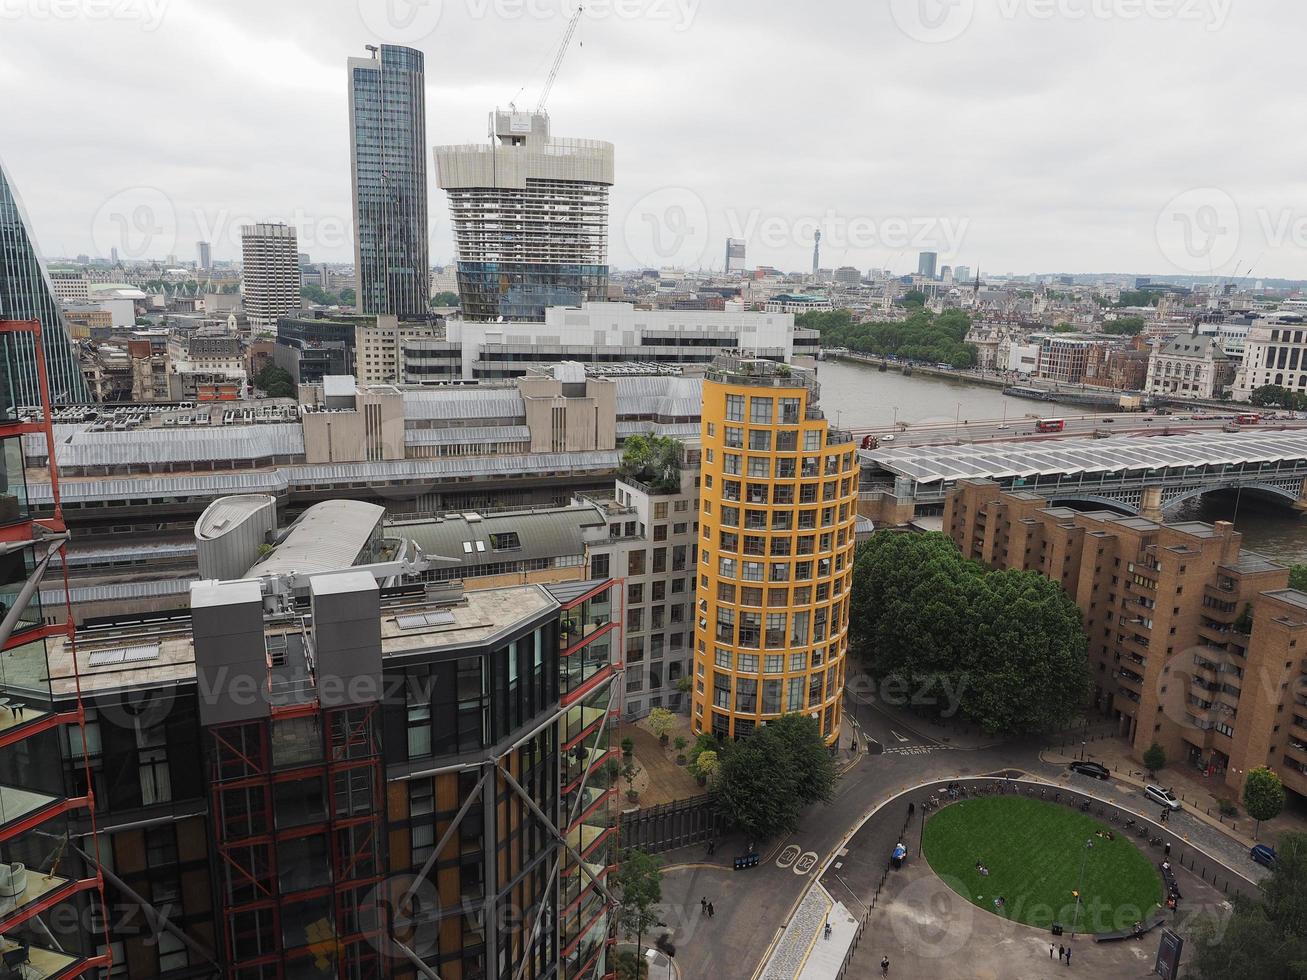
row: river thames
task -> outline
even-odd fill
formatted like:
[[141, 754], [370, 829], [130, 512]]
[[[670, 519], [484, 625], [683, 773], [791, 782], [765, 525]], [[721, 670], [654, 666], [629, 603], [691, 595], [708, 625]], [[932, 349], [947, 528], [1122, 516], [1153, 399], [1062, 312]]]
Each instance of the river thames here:
[[[1050, 414], [1035, 402], [1003, 396], [999, 389], [918, 374], [907, 378], [895, 370], [880, 372], [876, 368], [847, 362], [829, 361], [819, 364], [818, 376], [821, 384], [821, 403], [827, 416], [840, 427], [856, 429], [894, 425], [895, 421], [911, 423], [937, 423]], [[1244, 535], [1244, 545], [1247, 549], [1286, 564], [1307, 562], [1307, 518], [1283, 504], [1258, 495], [1221, 492], [1185, 502], [1166, 514], [1168, 520], [1232, 521]], [[1064, 414], [1093, 414], [1095, 410], [1071, 405], [1063, 410]]]

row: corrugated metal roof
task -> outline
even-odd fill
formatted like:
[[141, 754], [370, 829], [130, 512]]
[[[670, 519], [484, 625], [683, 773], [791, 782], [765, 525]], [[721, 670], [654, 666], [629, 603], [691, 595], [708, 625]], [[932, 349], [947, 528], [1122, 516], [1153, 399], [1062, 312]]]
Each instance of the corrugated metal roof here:
[[617, 415], [621, 417], [652, 415], [671, 417], [697, 417], [701, 414], [703, 378], [676, 376], [647, 376], [643, 377], [620, 377], [615, 379], [617, 387]]
[[[513, 511], [484, 516], [478, 520], [469, 521], [462, 515], [452, 518], [389, 524], [390, 534], [411, 539], [427, 554], [459, 559], [465, 566], [578, 556], [583, 554], [588, 528], [592, 535], [606, 526], [606, 519], [596, 506], [582, 505], [531, 511]], [[505, 547], [502, 536], [511, 532], [517, 535], [517, 547]]]
[[500, 421], [511, 419], [525, 419], [525, 405], [517, 387], [479, 388], [468, 386], [451, 386], [420, 391], [404, 390], [404, 411], [406, 420], [433, 419], [480, 419]]
[[530, 440], [530, 428], [525, 425], [511, 425], [509, 426], [479, 426], [460, 428], [408, 429], [404, 432], [406, 445], [453, 445], [508, 442], [522, 442]]
[[275, 497], [265, 494], [248, 494], [222, 497], [212, 503], [201, 516], [195, 527], [195, 538], [201, 540], [208, 540], [224, 535], [267, 506], [275, 507]]
[[[55, 451], [60, 467], [71, 467], [187, 463], [199, 461], [256, 459], [272, 456], [302, 456], [305, 450], [300, 423], [274, 423], [270, 424], [208, 427], [152, 428], [112, 431], [90, 431], [86, 426], [59, 426], [56, 436]], [[32, 455], [44, 455], [44, 445], [39, 443], [32, 446]]]
[[[164, 579], [154, 581], [119, 583], [71, 588], [68, 594], [70, 602], [74, 605], [88, 602], [137, 600], [160, 597], [188, 595], [191, 583], [190, 579]], [[41, 590], [40, 599], [43, 606], [63, 606], [65, 593], [61, 590]]]
[[249, 578], [291, 574], [307, 574], [349, 569], [367, 545], [373, 533], [384, 518], [385, 509], [379, 505], [353, 500], [332, 500], [314, 504], [293, 523], [280, 543], [248, 571]]
[[[589, 474], [614, 470], [621, 456], [618, 450], [571, 453], [527, 453], [498, 457], [462, 457], [358, 463], [283, 466], [256, 472], [231, 472], [202, 476], [144, 476], [138, 479], [126, 478], [60, 481], [61, 497], [67, 502], [136, 500], [165, 497], [219, 497], [233, 492], [282, 494], [292, 487], [327, 487], [350, 483], [370, 484], [422, 480], [438, 481], [543, 474]], [[29, 501], [38, 504], [49, 503], [52, 498], [49, 484], [32, 483], [28, 488]]]

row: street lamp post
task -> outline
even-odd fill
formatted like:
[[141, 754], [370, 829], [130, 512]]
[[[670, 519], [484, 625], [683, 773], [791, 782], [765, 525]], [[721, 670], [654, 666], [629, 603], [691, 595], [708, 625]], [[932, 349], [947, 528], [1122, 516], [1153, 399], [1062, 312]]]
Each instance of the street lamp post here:
[[1080, 871], [1079, 881], [1076, 893], [1076, 901], [1073, 919], [1072, 938], [1074, 938], [1078, 927], [1078, 921], [1083, 889], [1083, 881], [1086, 863], [1089, 850], [1093, 847], [1092, 839], [1088, 839], [1085, 843], [1082, 853], [1082, 863]]

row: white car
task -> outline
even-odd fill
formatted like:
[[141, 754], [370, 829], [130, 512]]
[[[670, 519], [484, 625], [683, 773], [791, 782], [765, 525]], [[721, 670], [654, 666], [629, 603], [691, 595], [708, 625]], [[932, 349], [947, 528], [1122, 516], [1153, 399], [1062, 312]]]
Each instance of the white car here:
[[1181, 803], [1170, 790], [1150, 783], [1145, 790], [1145, 796], [1152, 801], [1173, 811], [1181, 810]]

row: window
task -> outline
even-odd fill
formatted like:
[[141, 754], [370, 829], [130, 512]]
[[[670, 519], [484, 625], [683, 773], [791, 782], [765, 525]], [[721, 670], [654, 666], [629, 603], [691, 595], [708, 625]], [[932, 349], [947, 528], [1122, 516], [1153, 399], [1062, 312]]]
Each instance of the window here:
[[721, 557], [719, 559], [719, 575], [724, 578], [733, 579], [737, 577], [737, 563], [736, 559]]
[[744, 396], [740, 395], [727, 394], [725, 402], [726, 419], [732, 421], [744, 421]]
[[778, 421], [782, 424], [796, 425], [800, 420], [800, 399], [796, 398], [779, 398], [779, 417]]
[[608, 554], [596, 554], [590, 556], [590, 578], [595, 579], [605, 579], [609, 577], [610, 557]]
[[778, 714], [780, 710], [782, 680], [764, 680], [763, 685], [763, 696], [762, 711], [766, 714]]
[[715, 666], [723, 668], [728, 670], [733, 668], [733, 654], [730, 650], [720, 647], [715, 647]]
[[795, 430], [781, 430], [776, 433], [776, 448], [778, 452], [796, 452], [798, 447], [798, 432]]
[[765, 478], [770, 478], [771, 472], [771, 461], [770, 457], [760, 457], [750, 456], [748, 460], [748, 469], [747, 474], [750, 477]]
[[643, 583], [628, 583], [627, 588], [627, 600], [628, 604], [635, 605], [641, 604], [644, 598], [643, 593], [644, 588]]
[[772, 421], [773, 407], [773, 399], [769, 397], [762, 397], [752, 396], [750, 400], [750, 423], [755, 424], [763, 424], [770, 425]]
[[758, 669], [758, 655], [742, 653], [738, 655], [739, 672], [756, 673]]
[[804, 678], [799, 677], [789, 679], [787, 687], [787, 701], [786, 710], [790, 712], [801, 711], [803, 706]]
[[664, 501], [654, 503], [654, 520], [665, 520], [668, 515], [668, 503]]
[[737, 712], [754, 713], [757, 709], [757, 696], [758, 680], [751, 678], [737, 678], [736, 707]]
[[813, 429], [804, 432], [804, 452], [811, 452], [821, 449], [821, 434], [819, 430]]
[[804, 671], [807, 666], [807, 654], [804, 652], [796, 652], [789, 655], [789, 672]]
[[764, 580], [764, 563], [758, 562], [747, 561], [743, 563], [743, 579], [746, 581], [755, 581], [760, 582]]
[[727, 426], [724, 431], [725, 433], [724, 444], [726, 448], [733, 448], [738, 449], [743, 448], [743, 431], [742, 427]]
[[629, 553], [628, 558], [628, 575], [640, 575], [645, 573], [646, 559], [644, 550], [636, 550]]
[[491, 533], [489, 536], [492, 551], [518, 550], [522, 547], [518, 533], [514, 531], [506, 531], [508, 532]]
[[764, 658], [764, 672], [769, 674], [776, 673], [783, 673], [784, 655], [766, 655]]
[[[723, 472], [730, 475], [739, 475], [741, 472], [741, 458], [739, 454], [731, 453], [723, 453]], [[725, 499], [738, 499], [738, 497], [728, 497]]]
[[749, 450], [757, 452], [767, 452], [771, 450], [771, 434], [770, 430], [762, 429], [749, 429]]

